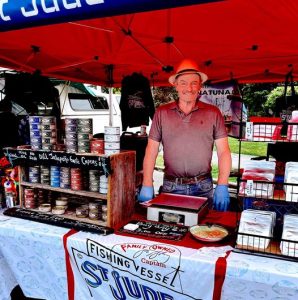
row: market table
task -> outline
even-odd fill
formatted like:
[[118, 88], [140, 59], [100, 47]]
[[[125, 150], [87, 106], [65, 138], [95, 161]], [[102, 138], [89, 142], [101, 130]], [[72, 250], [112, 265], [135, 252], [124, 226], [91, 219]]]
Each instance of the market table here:
[[[221, 299], [238, 299], [284, 299], [293, 300], [298, 298], [298, 264], [295, 262], [231, 252], [229, 243], [207, 244], [199, 243], [188, 234], [182, 241], [171, 241], [159, 239], [133, 237], [117, 233], [106, 236], [72, 230], [11, 217], [0, 216], [0, 300], [8, 299], [12, 288], [19, 283], [26, 296], [50, 300], [80, 299], [146, 299], [150, 300], [189, 299]], [[205, 221], [216, 222], [228, 226], [235, 221], [235, 215], [231, 213], [210, 212]]]

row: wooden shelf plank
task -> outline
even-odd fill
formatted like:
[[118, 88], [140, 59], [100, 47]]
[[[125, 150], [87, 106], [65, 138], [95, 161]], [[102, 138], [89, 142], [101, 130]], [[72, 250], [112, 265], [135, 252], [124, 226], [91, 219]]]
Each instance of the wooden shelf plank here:
[[25, 181], [21, 182], [21, 185], [24, 186], [35, 188], [44, 189], [58, 192], [65, 193], [69, 194], [82, 196], [96, 198], [100, 199], [107, 200], [107, 195], [98, 193], [97, 192], [83, 191], [76, 191], [69, 189], [54, 187], [47, 185], [36, 183], [23, 182]]

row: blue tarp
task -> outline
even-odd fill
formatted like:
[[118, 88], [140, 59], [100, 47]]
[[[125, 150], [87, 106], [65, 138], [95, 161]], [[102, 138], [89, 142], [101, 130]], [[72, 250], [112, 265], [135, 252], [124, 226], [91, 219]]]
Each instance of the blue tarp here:
[[23, 28], [58, 23], [62, 23], [70, 21], [112, 16], [116, 15], [168, 8], [210, 2], [216, 2], [220, 0], [133, 0], [61, 0], [0, 0], [0, 31], [5, 31]]

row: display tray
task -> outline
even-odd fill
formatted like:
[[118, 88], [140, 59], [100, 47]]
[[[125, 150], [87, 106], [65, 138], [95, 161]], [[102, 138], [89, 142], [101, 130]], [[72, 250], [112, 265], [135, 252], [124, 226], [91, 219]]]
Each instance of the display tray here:
[[14, 207], [5, 210], [3, 214], [7, 216], [15, 217], [28, 220], [47, 224], [72, 229], [79, 231], [83, 231], [95, 233], [99, 234], [104, 235], [112, 234], [114, 232], [113, 228], [108, 227], [92, 223], [83, 222], [79, 220], [72, 219], [62, 216], [44, 213], [36, 211]]
[[160, 238], [170, 240], [175, 240], [179, 241], [180, 240], [185, 236], [188, 231], [188, 227], [180, 225], [150, 221], [137, 220], [133, 220], [128, 223], [131, 224], [137, 224], [139, 227], [135, 230], [128, 230], [123, 228], [125, 227], [121, 227], [118, 231], [120, 233], [126, 233], [139, 236], [142, 236], [154, 238]]
[[[246, 244], [239, 244], [235, 243], [234, 248], [234, 252], [264, 256], [274, 258], [278, 258], [286, 260], [294, 261], [298, 261], [298, 241], [284, 239], [272, 237], [267, 237], [256, 235], [244, 233], [239, 233], [243, 239], [249, 239], [253, 246]], [[261, 246], [260, 240], [265, 239], [269, 240], [267, 247]], [[283, 252], [280, 250], [283, 244]]]

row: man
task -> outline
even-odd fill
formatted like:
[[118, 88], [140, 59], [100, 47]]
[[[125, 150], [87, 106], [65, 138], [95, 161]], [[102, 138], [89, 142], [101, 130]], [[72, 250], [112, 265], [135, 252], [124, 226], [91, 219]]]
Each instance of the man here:
[[[207, 79], [207, 75], [199, 71], [197, 64], [193, 60], [185, 59], [179, 65], [176, 73], [169, 78], [169, 82], [175, 87], [179, 97], [178, 101], [169, 103], [158, 108], [155, 114], [151, 128], [143, 164], [143, 185], [138, 197], [139, 202], [144, 202], [154, 198], [153, 185], [153, 173], [160, 142], [163, 144], [165, 169], [164, 180], [161, 192], [207, 197], [209, 202], [209, 206], [221, 211], [227, 210], [229, 205], [228, 179], [231, 167], [231, 157], [226, 130], [224, 124], [224, 120], [218, 108], [212, 105], [204, 103], [198, 100], [198, 95], [202, 85]], [[217, 151], [219, 172], [217, 185], [213, 196], [213, 186], [211, 174], [211, 162], [214, 143]]]

